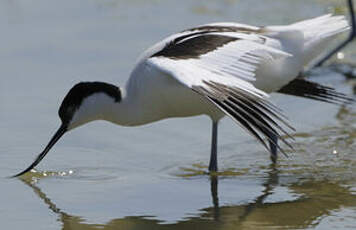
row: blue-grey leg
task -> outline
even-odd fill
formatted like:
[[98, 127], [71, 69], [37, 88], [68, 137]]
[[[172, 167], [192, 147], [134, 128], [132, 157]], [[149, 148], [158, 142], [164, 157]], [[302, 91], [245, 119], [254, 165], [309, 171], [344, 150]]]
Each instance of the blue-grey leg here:
[[217, 163], [217, 144], [218, 126], [218, 121], [213, 121], [212, 128], [212, 136], [211, 149], [211, 153], [209, 167], [209, 171], [211, 172], [215, 172], [218, 170]]
[[323, 57], [320, 61], [315, 64], [315, 66], [320, 66], [333, 55], [343, 48], [349, 43], [356, 37], [356, 23], [354, 9], [352, 0], [346, 0], [348, 1], [348, 5], [351, 23], [351, 31], [349, 37], [343, 42], [333, 50]]
[[277, 162], [278, 156], [278, 151], [277, 146], [278, 142], [278, 138], [277, 136], [272, 134], [272, 138], [270, 138], [274, 141], [269, 141], [270, 151], [270, 157], [272, 162], [275, 163]]

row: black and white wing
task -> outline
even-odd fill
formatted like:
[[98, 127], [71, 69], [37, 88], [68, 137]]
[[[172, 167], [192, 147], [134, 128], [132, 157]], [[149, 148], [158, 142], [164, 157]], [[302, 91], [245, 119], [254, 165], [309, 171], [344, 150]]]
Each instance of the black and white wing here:
[[164, 46], [158, 48], [148, 57], [144, 60], [146, 64], [153, 66], [176, 79], [181, 83], [204, 97], [219, 108], [223, 112], [245, 128], [254, 136], [268, 149], [264, 136], [278, 147], [272, 136], [277, 136], [290, 146], [280, 135], [289, 134], [282, 128], [281, 123], [292, 129], [277, 108], [267, 101], [268, 95], [254, 86], [255, 72], [261, 63], [290, 57], [291, 55], [278, 49], [266, 45], [266, 41], [274, 39], [263, 36], [260, 32], [264, 29], [238, 24], [211, 24], [187, 30], [164, 40]]

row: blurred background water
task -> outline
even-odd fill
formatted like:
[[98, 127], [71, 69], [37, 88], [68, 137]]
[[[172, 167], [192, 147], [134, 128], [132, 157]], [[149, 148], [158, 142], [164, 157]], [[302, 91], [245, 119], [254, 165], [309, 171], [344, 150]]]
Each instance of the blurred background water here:
[[[268, 154], [259, 144], [229, 119], [224, 119], [219, 129], [219, 167], [222, 172], [216, 177], [205, 176], [210, 152], [210, 120], [206, 117], [171, 119], [136, 128], [117, 127], [105, 122], [95, 122], [66, 134], [34, 172], [20, 179], [5, 178], [24, 169], [43, 148], [60, 123], [56, 112], [67, 91], [77, 82], [98, 80], [120, 85], [124, 84], [139, 54], [151, 45], [168, 35], [196, 25], [219, 21], [235, 21], [254, 25], [286, 24], [327, 13], [347, 14], [346, 1], [336, 0], [188, 0], [181, 1], [165, 0], [87, 0], [55, 1], [1, 0], [0, 5], [0, 153], [0, 227], [4, 229], [173, 229], [356, 229], [356, 107], [331, 105], [287, 96], [273, 95], [272, 100], [283, 109], [297, 130], [295, 134], [294, 152], [290, 152], [288, 158], [282, 156], [276, 168], [271, 166]], [[339, 91], [352, 95], [355, 80], [348, 79], [344, 72], [352, 73], [356, 58], [356, 44], [351, 44], [339, 56], [328, 63], [339, 63], [311, 71], [309, 75], [315, 81], [335, 87]], [[340, 36], [339, 41], [347, 37]]]

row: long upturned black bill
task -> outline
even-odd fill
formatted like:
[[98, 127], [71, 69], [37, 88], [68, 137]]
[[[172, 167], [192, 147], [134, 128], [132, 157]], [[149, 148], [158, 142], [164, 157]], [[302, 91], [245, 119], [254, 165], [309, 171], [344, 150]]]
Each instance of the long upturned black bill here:
[[54, 135], [44, 150], [40, 153], [32, 164], [27, 168], [21, 172], [11, 177], [17, 177], [22, 175], [29, 171], [39, 164], [39, 163], [46, 155], [49, 151], [55, 144], [60, 138], [67, 130], [67, 126], [63, 124], [62, 124], [55, 134]]

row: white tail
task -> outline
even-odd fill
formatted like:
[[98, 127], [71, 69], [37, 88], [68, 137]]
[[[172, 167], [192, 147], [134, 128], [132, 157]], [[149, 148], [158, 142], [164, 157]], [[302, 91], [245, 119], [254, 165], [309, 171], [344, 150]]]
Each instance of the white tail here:
[[329, 41], [334, 38], [334, 36], [349, 29], [350, 28], [347, 21], [344, 16], [332, 16], [331, 14], [327, 14], [319, 17], [295, 23], [291, 25], [291, 28], [294, 28], [303, 32], [304, 36], [304, 65], [308, 65], [310, 61], [318, 56], [325, 51], [326, 48]]

